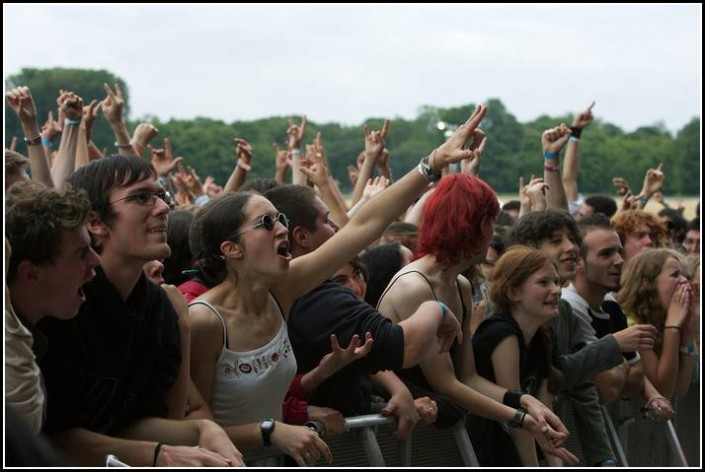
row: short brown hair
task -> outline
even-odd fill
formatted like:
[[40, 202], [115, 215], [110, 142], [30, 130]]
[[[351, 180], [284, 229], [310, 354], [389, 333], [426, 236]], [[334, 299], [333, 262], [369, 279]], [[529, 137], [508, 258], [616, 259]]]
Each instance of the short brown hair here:
[[63, 230], [72, 230], [84, 224], [91, 206], [85, 191], [67, 185], [61, 189], [50, 188], [35, 182], [29, 181], [16, 184], [10, 190], [6, 200], [6, 224], [5, 233], [11, 245], [12, 250], [7, 277], [8, 282], [14, 281], [19, 263], [27, 259], [36, 265], [51, 264], [61, 245]]

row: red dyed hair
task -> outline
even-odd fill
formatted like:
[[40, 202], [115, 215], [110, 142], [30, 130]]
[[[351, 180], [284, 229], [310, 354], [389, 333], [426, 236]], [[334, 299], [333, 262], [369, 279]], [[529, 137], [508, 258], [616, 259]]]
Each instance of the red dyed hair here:
[[435, 255], [437, 261], [444, 265], [453, 265], [463, 259], [468, 259], [478, 254], [483, 244], [492, 237], [493, 229], [491, 222], [499, 213], [499, 204], [494, 190], [479, 178], [465, 174], [453, 174], [443, 178], [423, 209], [423, 222], [420, 228], [416, 255], [417, 259], [427, 254]]

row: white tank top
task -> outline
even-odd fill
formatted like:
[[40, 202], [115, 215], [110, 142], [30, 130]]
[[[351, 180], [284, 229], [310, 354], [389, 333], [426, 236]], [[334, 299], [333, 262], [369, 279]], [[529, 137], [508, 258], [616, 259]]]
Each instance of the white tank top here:
[[[274, 338], [265, 345], [255, 350], [244, 352], [235, 352], [227, 349], [227, 334], [222, 316], [215, 308], [206, 302], [198, 301], [190, 305], [203, 304], [216, 314], [223, 325], [223, 346], [216, 365], [216, 372], [210, 404], [216, 423], [222, 426], [238, 425], [259, 422], [267, 418], [282, 421], [282, 403], [297, 370], [296, 362], [288, 335], [287, 326], [282, 316], [280, 328]], [[271, 299], [281, 314], [278, 304], [270, 294]]]

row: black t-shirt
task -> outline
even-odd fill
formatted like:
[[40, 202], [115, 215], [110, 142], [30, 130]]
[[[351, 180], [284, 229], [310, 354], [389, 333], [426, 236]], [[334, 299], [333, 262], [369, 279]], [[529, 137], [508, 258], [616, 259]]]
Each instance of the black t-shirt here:
[[[597, 317], [588, 308], [588, 312], [591, 317], [591, 323], [598, 339], [603, 337], [608, 334], [612, 334], [627, 328], [628, 324], [626, 316], [618, 303], [612, 300], [604, 300], [601, 306], [602, 310], [609, 315], [608, 319]], [[629, 361], [635, 358], [638, 353], [631, 351], [622, 354]]]
[[164, 291], [142, 276], [125, 302], [99, 266], [96, 277], [84, 287], [86, 301], [75, 318], [65, 321], [45, 317], [38, 326], [48, 337], [49, 348], [40, 365], [46, 381], [48, 414], [44, 430], [49, 433], [79, 426], [102, 434], [112, 434], [140, 418], [165, 416], [164, 393], [174, 384], [181, 362], [180, 336], [177, 315]]
[[[510, 315], [497, 313], [481, 323], [474, 334], [472, 341], [477, 372], [483, 377], [495, 383], [496, 379], [491, 357], [498, 344], [506, 338], [512, 336], [516, 336], [519, 344], [519, 367], [521, 390], [526, 393], [536, 396], [542, 381], [547, 377], [549, 368], [543, 358], [545, 354], [536, 335], [527, 348], [523, 334], [517, 323]], [[477, 456], [481, 466], [521, 466], [521, 462], [513, 440], [501, 426], [498, 422], [472, 415], [469, 419], [469, 430], [472, 442], [475, 447]]]
[[345, 367], [320, 385], [310, 400], [310, 404], [334, 408], [346, 416], [370, 414], [371, 390], [369, 376], [381, 370], [397, 370], [403, 365], [404, 345], [403, 330], [367, 303], [358, 299], [352, 291], [331, 281], [326, 281], [315, 289], [299, 298], [291, 309], [288, 323], [289, 335], [296, 358], [299, 372], [304, 373], [316, 367], [323, 356], [331, 352], [330, 334], [336, 334], [340, 346], [346, 347], [355, 333], [363, 340], [366, 332], [371, 332], [373, 339], [371, 352], [365, 357]]

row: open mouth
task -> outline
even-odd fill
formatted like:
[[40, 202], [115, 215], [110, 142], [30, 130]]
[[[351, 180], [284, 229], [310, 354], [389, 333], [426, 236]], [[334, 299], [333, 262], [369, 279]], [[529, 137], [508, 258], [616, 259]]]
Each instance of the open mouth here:
[[290, 241], [286, 240], [284, 241], [278, 245], [277, 250], [278, 255], [288, 260], [292, 259], [291, 258], [291, 254], [289, 252], [289, 242]]

